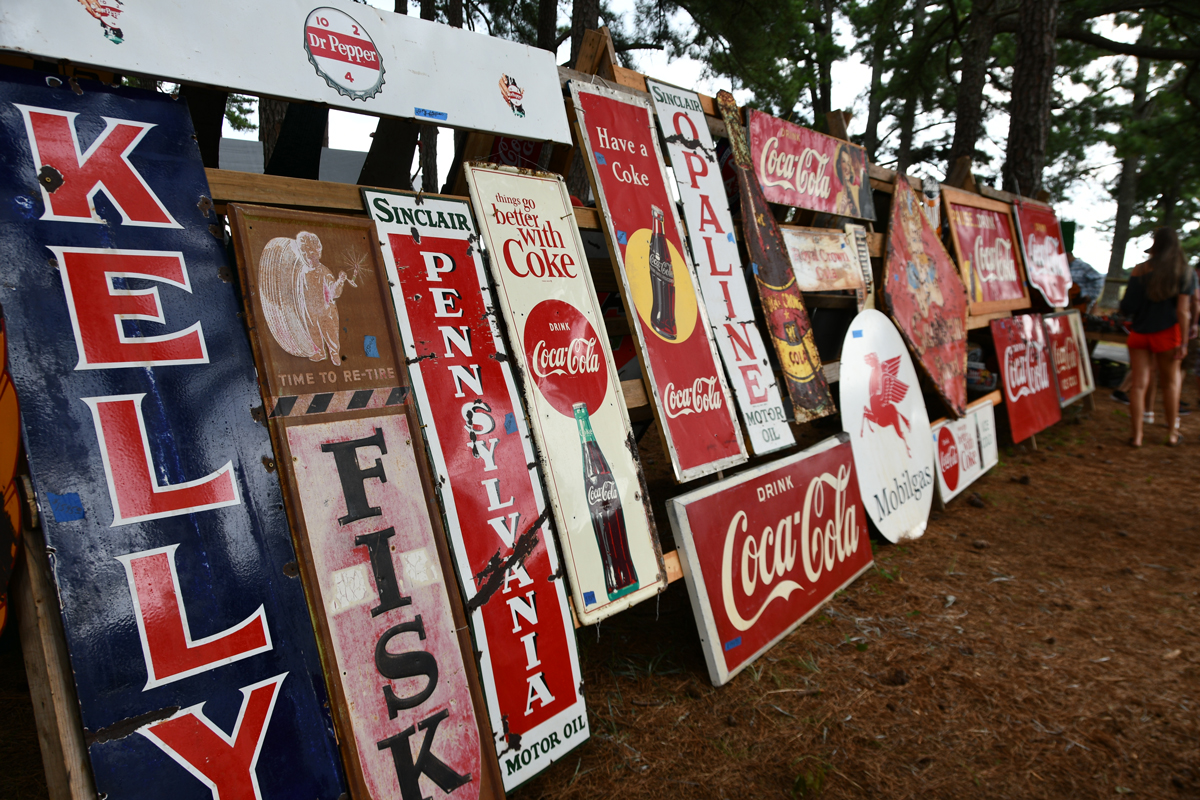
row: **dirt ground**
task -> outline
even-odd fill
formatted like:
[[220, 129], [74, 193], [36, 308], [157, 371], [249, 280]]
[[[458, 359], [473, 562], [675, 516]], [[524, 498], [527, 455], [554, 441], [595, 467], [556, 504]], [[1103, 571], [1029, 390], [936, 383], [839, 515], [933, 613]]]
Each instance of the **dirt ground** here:
[[[1154, 428], [1141, 451], [1127, 448], [1128, 411], [1099, 390], [1096, 412], [1069, 408], [1064, 421], [1038, 436], [1039, 451], [1001, 447], [1001, 464], [975, 485], [982, 508], [963, 495], [933, 517], [925, 537], [906, 546], [875, 545], [876, 566], [728, 686], [716, 690], [709, 682], [685, 587], [678, 581], [661, 597], [578, 634], [593, 738], [512, 796], [518, 800], [542, 798], [832, 798], [1097, 797], [1130, 794], [1145, 797], [1200, 797], [1200, 506], [1200, 412], [1183, 420], [1184, 447], [1164, 448], [1165, 427]], [[45, 797], [19, 647], [11, 628], [0, 640], [0, 711], [7, 723], [0, 737], [0, 799]], [[642, 442], [648, 472], [661, 475], [663, 459], [652, 430]], [[671, 538], [661, 501], [681, 490], [659, 480], [656, 514], [665, 541]], [[1194, 378], [1184, 396], [1198, 407]]]

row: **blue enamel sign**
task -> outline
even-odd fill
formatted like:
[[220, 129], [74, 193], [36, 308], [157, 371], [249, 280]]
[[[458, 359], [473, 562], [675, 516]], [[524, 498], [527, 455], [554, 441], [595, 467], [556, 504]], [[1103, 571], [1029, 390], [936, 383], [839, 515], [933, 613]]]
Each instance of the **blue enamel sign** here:
[[206, 800], [340, 797], [345, 789], [316, 648], [265, 427], [254, 367], [227, 257], [186, 105], [161, 94], [72, 82], [32, 71], [0, 70], [0, 302], [7, 325], [11, 371], [21, 403], [23, 433], [51, 557], [97, 790], [101, 797]]

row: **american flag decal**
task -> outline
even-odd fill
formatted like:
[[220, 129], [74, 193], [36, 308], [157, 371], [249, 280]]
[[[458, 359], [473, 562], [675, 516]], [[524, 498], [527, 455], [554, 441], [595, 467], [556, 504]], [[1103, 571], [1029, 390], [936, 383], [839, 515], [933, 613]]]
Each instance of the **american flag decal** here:
[[271, 417], [279, 417], [334, 413], [353, 410], [385, 408], [403, 404], [409, 395], [409, 386], [379, 388], [273, 397]]

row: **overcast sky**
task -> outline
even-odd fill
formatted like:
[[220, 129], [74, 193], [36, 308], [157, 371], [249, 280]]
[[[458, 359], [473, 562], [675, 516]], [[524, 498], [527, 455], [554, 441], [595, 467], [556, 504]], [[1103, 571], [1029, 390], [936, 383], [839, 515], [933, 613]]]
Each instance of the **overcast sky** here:
[[[1111, 147], [1096, 145], [1088, 155], [1098, 168], [1087, 179], [1076, 184], [1065, 198], [1051, 198], [1061, 219], [1076, 221], [1075, 254], [1105, 272], [1110, 258], [1111, 235], [1102, 228], [1115, 216], [1115, 204], [1104, 186], [1115, 180], [1119, 171]], [[661, 51], [640, 51], [633, 55], [636, 68], [650, 77], [711, 95], [728, 86], [727, 82], [704, 77], [702, 63], [687, 58], [671, 60]], [[860, 135], [865, 129], [870, 70], [856, 54], [833, 64], [833, 106], [854, 111], [849, 132]], [[331, 109], [329, 121], [330, 144], [332, 148], [364, 151], [369, 149], [377, 118]], [[1008, 126], [1008, 115], [997, 114], [987, 122], [982, 149], [1002, 161]], [[439, 166], [442, 173], [448, 172], [453, 153], [452, 133], [444, 129], [439, 139]], [[1148, 236], [1127, 247], [1125, 265], [1128, 269], [1144, 258], [1143, 250], [1150, 244]], [[1137, 32], [1101, 22], [1101, 33], [1118, 40], [1135, 41]], [[920, 164], [911, 171], [922, 177], [945, 178], [940, 166]], [[835, 28], [840, 42], [848, 51], [852, 43], [851, 30], [844, 19]], [[1098, 59], [1092, 67], [1096, 70], [1113, 70], [1121, 57]], [[916, 143], [943, 135], [946, 127], [939, 126], [916, 135]], [[632, 16], [634, 0], [613, 0], [614, 10]], [[240, 138], [257, 138], [257, 132], [235, 133], [226, 124], [225, 135]], [[565, 63], [569, 56], [569, 40], [559, 49], [558, 62]], [[369, 0], [372, 6], [391, 10], [392, 0]], [[1076, 85], [1064, 88], [1070, 96], [1085, 89]], [[739, 100], [745, 100], [748, 92], [734, 92]], [[917, 123], [918, 129], [932, 122], [931, 118]], [[559, 24], [569, 24], [569, 19], [561, 16]]]

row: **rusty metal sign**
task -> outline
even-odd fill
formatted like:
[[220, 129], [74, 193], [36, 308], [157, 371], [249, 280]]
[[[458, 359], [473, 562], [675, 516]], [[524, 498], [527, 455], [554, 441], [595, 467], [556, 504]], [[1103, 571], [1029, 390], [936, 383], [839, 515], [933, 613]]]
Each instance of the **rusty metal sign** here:
[[684, 237], [666, 182], [666, 175], [649, 106], [639, 98], [602, 87], [572, 82], [571, 88], [581, 149], [588, 165], [613, 264], [663, 442], [673, 466], [676, 481], [683, 482], [746, 462], [747, 454], [717, 353], [706, 308], [698, 292], [696, 273], [684, 244]]
[[1042, 320], [1056, 375], [1060, 404], [1064, 407], [1096, 391], [1088, 346], [1079, 311], [1072, 309], [1064, 312], [1043, 315]]
[[414, 119], [425, 122], [535, 140], [571, 143], [554, 55], [534, 47], [345, 0], [212, 0], [202, 3], [134, 3], [69, 0], [40, 0], [0, 6], [0, 49], [32, 57], [216, 87], [252, 94], [325, 105], [353, 112]]
[[312, 615], [320, 632], [335, 721], [352, 785], [360, 796], [421, 800], [434, 786], [457, 799], [504, 796], [467, 626], [426, 463], [424, 444], [410, 396], [387, 278], [369, 220], [231, 204], [231, 224], [267, 417], [275, 446]]
[[844, 227], [845, 233], [852, 243], [863, 278], [866, 289], [863, 303], [859, 310], [876, 307], [873, 268], [871, 263], [866, 228], [861, 224], [847, 223]]
[[1041, 317], [1037, 314], [1023, 314], [1009, 318], [992, 320], [990, 326], [1000, 370], [1013, 443], [1021, 442], [1062, 419], [1062, 415], [1057, 386], [1057, 374]]
[[986, 398], [968, 407], [966, 415], [958, 420], [944, 420], [931, 427], [933, 438], [938, 480], [938, 492], [944, 504], [958, 495], [998, 462], [997, 438], [995, 434], [994, 409], [990, 398]]
[[823, 371], [807, 311], [788, 258], [780, 231], [753, 169], [746, 133], [735, 101], [730, 93], [721, 91], [716, 98], [729, 134], [741, 206], [741, 214], [746, 243], [766, 324], [784, 375], [796, 422], [803, 423], [836, 413], [836, 407]]
[[715, 153], [715, 146], [696, 93], [652, 81], [646, 81], [674, 172], [697, 269], [698, 287], [747, 432], [750, 449], [756, 454], [767, 453], [795, 444], [764, 342], [756, 323], [726, 195]]
[[[12, 385], [0, 377], [0, 421], [14, 424], [18, 394], [23, 436], [6, 427], [0, 435], [0, 477], [6, 484], [23, 438], [53, 572], [96, 792], [105, 797], [194, 800], [291, 796], [335, 800], [346, 792], [323, 684], [318, 649], [299, 580], [268, 434], [251, 412], [260, 402], [236, 293], [215, 215], [186, 104], [160, 94], [73, 79], [68, 85], [40, 71], [0, 69], [0, 183], [7, 201], [0, 206], [0, 294]], [[16, 495], [5, 485], [5, 511], [15, 512]]]
[[955, 254], [963, 280], [968, 289], [971, 315], [981, 315], [1004, 310], [1029, 308], [1030, 302], [1019, 238], [1013, 219], [1012, 207], [1008, 204], [944, 185], [941, 190]]
[[844, 433], [794, 455], [767, 463], [668, 501], [668, 512], [680, 549], [681, 561], [712, 684], [724, 685], [819, 609], [833, 594], [850, 584], [874, 562], [849, 439]]
[[543, 465], [543, 473], [577, 617], [582, 624], [592, 624], [666, 589], [666, 572], [625, 403], [569, 197], [561, 176], [493, 165], [467, 164], [465, 169], [504, 323], [518, 358], [532, 431]]
[[781, 226], [781, 231], [798, 286], [801, 290], [810, 292], [844, 290], [855, 291], [860, 300], [865, 295], [866, 289], [855, 243], [844, 232], [826, 229], [799, 228], [791, 226]]
[[1059, 221], [1053, 208], [1022, 199], [1013, 206], [1014, 216], [1030, 284], [1039, 291], [1048, 305], [1060, 308], [1068, 305], [1072, 281]]
[[531, 438], [506, 349], [499, 332], [470, 205], [466, 201], [362, 189], [362, 196], [375, 225], [399, 323], [410, 380], [429, 450], [432, 469], [470, 618], [506, 792], [527, 780], [589, 737], [571, 612]]

